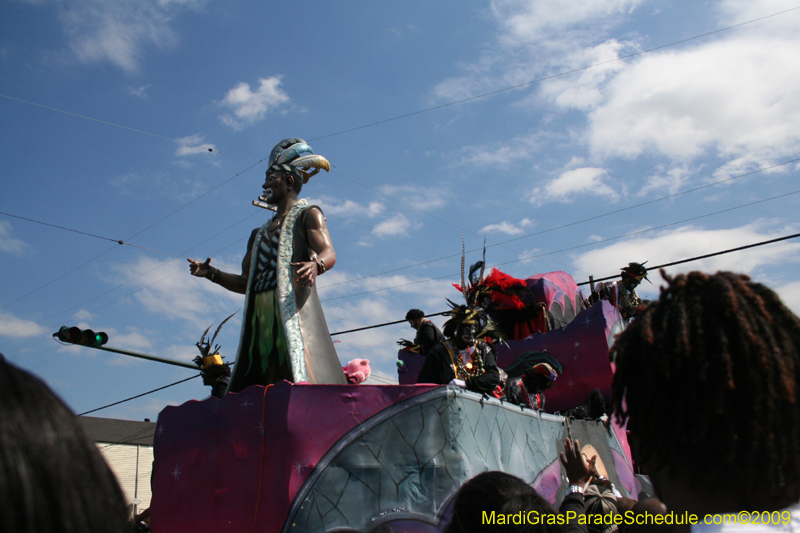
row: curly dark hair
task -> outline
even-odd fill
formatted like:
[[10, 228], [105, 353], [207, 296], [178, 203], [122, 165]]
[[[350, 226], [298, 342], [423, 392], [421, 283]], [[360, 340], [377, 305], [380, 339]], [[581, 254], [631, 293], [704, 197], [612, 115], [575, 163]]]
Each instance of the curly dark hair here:
[[697, 272], [671, 277], [660, 271], [668, 286], [661, 289], [660, 299], [642, 311], [617, 340], [614, 349], [617, 370], [613, 382], [612, 402], [619, 422], [627, 421], [639, 460], [649, 469], [663, 469], [674, 477], [679, 472], [697, 487], [722, 488], [747, 484], [754, 494], [768, 494], [779, 507], [800, 500], [800, 407], [797, 388], [800, 383], [800, 319], [789, 310], [772, 290], [744, 275], [721, 271], [713, 275]]

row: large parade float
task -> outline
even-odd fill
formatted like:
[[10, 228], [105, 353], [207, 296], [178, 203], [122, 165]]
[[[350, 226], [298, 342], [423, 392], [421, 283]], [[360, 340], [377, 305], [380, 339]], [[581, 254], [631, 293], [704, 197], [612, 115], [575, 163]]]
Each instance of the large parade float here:
[[[498, 365], [512, 379], [521, 375], [539, 357], [553, 357], [562, 369], [553, 387], [547, 391], [545, 409], [534, 409], [450, 386], [415, 384], [424, 358], [410, 351], [400, 353], [398, 385], [315, 385], [283, 381], [267, 387], [252, 386], [240, 392], [163, 409], [156, 425], [151, 522], [154, 531], [184, 532], [227, 531], [305, 532], [440, 531], [447, 521], [454, 495], [462, 483], [484, 471], [500, 470], [522, 478], [554, 505], [560, 503], [567, 482], [558, 456], [568, 436], [579, 440], [586, 453], [599, 456], [598, 463], [622, 495], [637, 498], [647, 487], [646, 477], [636, 476], [624, 429], [604, 420], [581, 420], [560, 414], [579, 405], [594, 388], [608, 400], [614, 369], [608, 350], [624, 321], [616, 308], [603, 299], [585, 309], [584, 300], [572, 277], [560, 271], [518, 280], [496, 277], [495, 314], [508, 340], [496, 344]], [[460, 289], [468, 296], [463, 280]]]

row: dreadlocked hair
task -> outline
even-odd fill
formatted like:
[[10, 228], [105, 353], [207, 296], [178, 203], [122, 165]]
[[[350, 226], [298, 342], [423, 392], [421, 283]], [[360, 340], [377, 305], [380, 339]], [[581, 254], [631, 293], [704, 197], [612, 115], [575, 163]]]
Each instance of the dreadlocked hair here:
[[800, 406], [797, 399], [800, 380], [800, 320], [764, 285], [750, 281], [750, 277], [723, 271], [713, 275], [697, 272], [671, 277], [660, 271], [668, 286], [661, 289], [660, 299], [636, 317], [615, 343], [616, 371], [613, 382], [612, 402], [619, 422], [628, 421], [628, 427], [637, 444], [637, 459], [649, 469], [663, 469], [674, 477], [678, 472], [689, 476], [689, 483], [711, 488], [747, 485], [756, 494], [772, 495], [779, 507], [800, 500]]

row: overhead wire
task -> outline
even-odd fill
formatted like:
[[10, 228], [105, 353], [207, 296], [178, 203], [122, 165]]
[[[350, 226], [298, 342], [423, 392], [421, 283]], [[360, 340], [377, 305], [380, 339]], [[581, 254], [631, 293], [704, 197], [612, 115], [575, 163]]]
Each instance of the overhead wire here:
[[177, 257], [175, 254], [127, 242], [120, 239], [116, 239], [102, 236], [95, 234], [82, 231], [71, 228], [16, 215], [5, 212], [0, 212], [0, 215], [11, 217], [42, 225], [51, 227], [91, 237], [103, 240], [114, 242], [120, 245], [125, 245], [142, 249], [170, 256]]
[[[800, 161], [800, 157], [786, 161], [724, 179], [657, 198], [583, 219], [563, 224], [503, 241], [505, 243], [516, 241], [536, 236], [593, 221], [655, 203], [729, 182]], [[461, 253], [457, 253], [426, 261], [412, 264], [369, 275], [324, 286], [320, 290], [392, 273], [417, 267], [444, 260], [460, 257]], [[480, 247], [466, 251], [470, 253], [480, 251]], [[496, 244], [486, 245], [486, 248], [493, 248]]]
[[[703, 255], [653, 266], [649, 267], [650, 271], [695, 261], [739, 251], [774, 243], [792, 239], [800, 237], [800, 233], [794, 234], [737, 247]], [[595, 282], [605, 281], [618, 278], [619, 274], [614, 275], [583, 282], [577, 283], [578, 286], [586, 285]]]
[[[331, 166], [341, 172], [334, 172], [334, 174], [346, 179], [380, 195], [396, 203], [397, 203], [449, 225], [474, 236], [483, 237], [494, 246], [503, 246], [505, 243], [499, 243], [487, 237], [485, 233], [482, 235], [479, 233], [465, 228], [442, 218], [428, 211], [406, 202], [363, 183], [359, 181], [348, 177], [341, 173], [342, 169], [333, 165]], [[506, 247], [506, 248], [515, 253], [519, 251]]]
[[[546, 256], [596, 245], [668, 227], [716, 215], [782, 198], [800, 193], [800, 190], [790, 192], [757, 201], [750, 202], [726, 209], [673, 222], [628, 233], [621, 235], [570, 247], [509, 261], [488, 265], [487, 268], [507, 265], [529, 260], [537, 257]], [[352, 294], [329, 298], [321, 300], [322, 303], [334, 300], [343, 299], [386, 291], [448, 278], [451, 278], [456, 275], [452, 273], [447, 275], [415, 281], [393, 286]]]
[[141, 394], [116, 402], [94, 409], [81, 413], [75, 416], [82, 416], [124, 403], [165, 389], [185, 382], [196, 378], [201, 377], [201, 373], [193, 376], [159, 388], [151, 390]]
[[[797, 233], [755, 243], [711, 253], [653, 266], [649, 270], [653, 270], [677, 265], [726, 254], [775, 243], [800, 237], [800, 233]], [[404, 319], [367, 326], [331, 333], [330, 336], [335, 336], [400, 324], [408, 321]], [[579, 286], [619, 278], [619, 274], [612, 275], [575, 284]], [[446, 315], [451, 311], [445, 311], [426, 315], [424, 316], [428, 317]]]
[[193, 148], [197, 148], [201, 150], [225, 155], [236, 158], [251, 161], [255, 160], [227, 152], [224, 152], [208, 146], [192, 146], [192, 144], [179, 138], [173, 138], [138, 129], [122, 125], [80, 114], [37, 103], [3, 94], [0, 94], [0, 97], [10, 100], [72, 116], [114, 127], [142, 134], [161, 139], [170, 141]]
[[[58, 312], [41, 320], [46, 321], [77, 308], [108, 294], [119, 288], [156, 270], [166, 265], [175, 260], [175, 259], [159, 264], [155, 267], [129, 279], [96, 296], [64, 310]], [[255, 212], [222, 230], [214, 235], [186, 250], [183, 254], [176, 256], [178, 258], [183, 258], [188, 252], [223, 233], [259, 213]], [[91, 310], [92, 311], [100, 309], [142, 290], [175, 274], [184, 270], [181, 269], [152, 283], [139, 288], [134, 291], [112, 301]], [[2, 343], [0, 345], [5, 344], [37, 335], [39, 333], [34, 333], [30, 335], [24, 335]], [[26, 329], [26, 325], [13, 331], [0, 335], [0, 338], [9, 336], [22, 330]], [[243, 238], [227, 245], [214, 253], [219, 253], [247, 238]]]
[[705, 37], [737, 28], [794, 11], [800, 9], [799, 6], [740, 23], [662, 45], [608, 60], [590, 64], [590, 65], [539, 78], [519, 84], [510, 86], [450, 102], [362, 125], [342, 130], [310, 139], [312, 141], [323, 139], [403, 119], [459, 104], [471, 101], [553, 79], [580, 72], [611, 63], [620, 61]]

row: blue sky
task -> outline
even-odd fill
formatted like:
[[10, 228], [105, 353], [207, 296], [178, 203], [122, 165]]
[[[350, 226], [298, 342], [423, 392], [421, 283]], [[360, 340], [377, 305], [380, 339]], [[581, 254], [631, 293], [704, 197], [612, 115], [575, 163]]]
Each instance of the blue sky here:
[[[401, 319], [412, 306], [431, 313], [447, 309], [445, 297], [456, 299], [462, 235], [470, 264], [478, 259], [485, 236], [488, 263], [518, 277], [560, 269], [579, 281], [616, 274], [629, 260], [659, 264], [796, 233], [800, 203], [800, 156], [800, 3], [780, 0], [655, 1], [639, 0], [537, 0], [366, 2], [79, 1], [7, 0], [0, 5], [0, 212], [0, 351], [11, 361], [45, 379], [78, 414], [191, 376], [193, 371], [83, 348], [60, 346], [49, 336], [63, 324], [108, 331], [112, 346], [191, 362], [201, 333], [241, 307], [242, 297], [189, 274], [185, 257], [206, 259], [226, 271], [238, 270], [250, 230], [268, 220], [268, 213], [251, 205], [263, 182], [266, 157], [276, 141], [301, 136], [333, 164], [332, 172], [313, 177], [300, 195], [323, 207], [338, 256], [336, 267], [319, 279], [320, 294], [331, 332]], [[800, 311], [800, 240], [787, 241], [672, 268], [669, 272], [727, 269], [746, 273], [774, 288], [795, 312]], [[410, 327], [400, 325], [336, 337], [339, 359], [368, 358], [377, 377], [394, 377], [397, 338], [414, 336]], [[208, 390], [196, 380], [99, 412], [95, 416], [153, 420], [163, 406], [206, 397]], [[217, 339], [227, 360], [234, 358], [242, 314], [236, 314]], [[133, 247], [8, 216], [27, 218], [137, 245]], [[655, 272], [641, 294], [656, 297], [659, 277]]]

